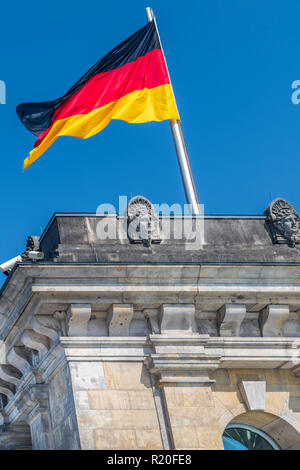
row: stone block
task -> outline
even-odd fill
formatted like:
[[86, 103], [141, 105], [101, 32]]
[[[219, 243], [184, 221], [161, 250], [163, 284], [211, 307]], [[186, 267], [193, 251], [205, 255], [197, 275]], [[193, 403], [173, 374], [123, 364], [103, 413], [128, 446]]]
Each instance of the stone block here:
[[227, 369], [228, 375], [229, 376], [230, 384], [234, 386], [238, 386], [238, 383], [242, 380], [247, 380], [252, 381], [250, 380], [266, 381], [265, 370], [263, 369]]
[[289, 385], [293, 385], [297, 386], [300, 391], [300, 384], [299, 380], [291, 371], [287, 369], [284, 369], [276, 370], [269, 369], [264, 371], [264, 372], [266, 379], [268, 385], [283, 384], [287, 386]]
[[114, 423], [114, 427], [118, 427], [138, 430], [143, 429], [153, 429], [158, 428], [158, 424], [157, 415], [155, 410], [113, 410], [111, 412]]
[[84, 409], [90, 409], [89, 397], [88, 396], [88, 391], [85, 391], [81, 390], [79, 391], [75, 391], [74, 393], [75, 403], [77, 408]]
[[231, 391], [229, 387], [229, 389], [224, 389], [224, 387], [220, 386], [215, 386], [214, 389], [214, 397], [218, 400], [229, 410], [241, 406], [242, 411], [245, 411], [244, 406], [241, 402], [239, 396], [237, 392], [237, 388], [234, 387]]
[[162, 304], [159, 314], [159, 321], [158, 321], [161, 334], [171, 334], [175, 332], [185, 333], [188, 334], [194, 332], [198, 332], [196, 323], [195, 318], [195, 304]]
[[290, 398], [290, 394], [286, 391], [274, 390], [273, 388], [273, 391], [267, 391], [266, 396], [266, 410], [271, 410], [276, 411], [276, 414], [280, 414], [281, 410], [283, 409], [284, 405], [288, 403]]
[[113, 418], [110, 411], [98, 410], [77, 410], [77, 418], [79, 429], [88, 429], [105, 428], [109, 429], [113, 428], [115, 423], [113, 422]]
[[107, 323], [109, 336], [129, 336], [129, 332], [130, 324], [132, 320], [133, 314], [134, 313], [132, 304], [113, 304], [109, 310], [107, 318]]
[[68, 332], [68, 336], [83, 336], [87, 335], [87, 326], [91, 316], [91, 304], [71, 304], [67, 312]]
[[259, 313], [259, 323], [261, 330], [262, 336], [267, 337], [277, 337], [283, 335], [283, 328], [284, 324], [287, 320], [289, 315], [289, 305], [269, 305]]
[[135, 433], [132, 429], [116, 430], [112, 430], [98, 429], [94, 431], [95, 449], [100, 450], [132, 450], [137, 449], [137, 445], [135, 437]]
[[265, 410], [266, 404], [266, 381], [241, 381], [239, 384], [239, 389], [248, 410], [251, 411]]
[[128, 391], [129, 400], [131, 409], [139, 410], [140, 409], [150, 409], [154, 410], [155, 406], [153, 394], [151, 389], [143, 391]]
[[148, 429], [146, 430], [142, 429], [137, 431], [136, 432], [136, 439], [137, 447], [140, 449], [145, 449], [149, 450], [149, 449], [153, 450], [158, 449], [163, 449], [160, 431], [157, 429]]
[[272, 437], [282, 450], [283, 450], [294, 445], [299, 444], [299, 433], [295, 431], [295, 429], [286, 422], [279, 418], [274, 420], [270, 423], [264, 426], [262, 430], [267, 434]]
[[102, 362], [92, 362], [87, 361], [83, 362], [70, 362], [69, 364], [72, 382], [73, 390], [100, 390], [106, 388], [103, 366]]
[[94, 439], [94, 430], [87, 430], [81, 429], [79, 430], [80, 440], [80, 445], [82, 450], [95, 450], [96, 448], [95, 440]]
[[69, 416], [63, 420], [58, 428], [53, 429], [53, 433], [54, 443], [55, 449], [60, 450], [80, 450], [80, 443], [76, 420], [75, 416]]
[[200, 448], [207, 450], [223, 450], [224, 448], [222, 440], [222, 436], [223, 430], [217, 425], [213, 425], [208, 428], [205, 426], [196, 426], [196, 433]]
[[168, 408], [168, 412], [171, 425], [171, 427], [186, 427], [207, 426], [209, 427], [216, 423], [216, 419], [212, 408], [189, 407], [185, 408], [179, 407], [177, 408]]
[[182, 427], [172, 427], [172, 433], [175, 449], [181, 448], [182, 449], [197, 449], [199, 446], [198, 440], [196, 432], [196, 427], [190, 426], [186, 426]]
[[145, 387], [150, 388], [151, 386], [149, 374], [144, 366], [141, 362], [137, 363], [131, 362], [104, 362], [103, 364], [106, 384], [108, 389], [136, 390], [140, 389], [144, 390]]
[[68, 366], [67, 365], [60, 370], [53, 378], [49, 386], [49, 401], [51, 413], [52, 425], [53, 430], [58, 429], [66, 418], [71, 415], [75, 415], [75, 409], [74, 404], [73, 391], [71, 383], [70, 375]]
[[158, 424], [156, 412], [151, 410], [79, 410], [77, 413], [78, 423], [79, 427], [86, 428], [113, 429], [153, 429], [158, 428]]
[[240, 328], [246, 314], [246, 306], [238, 304], [226, 304], [218, 310], [217, 315], [217, 324], [218, 328], [219, 336], [240, 336]]
[[170, 387], [164, 386], [164, 392], [168, 408], [187, 407], [210, 407], [214, 406], [213, 395], [210, 387], [186, 387]]
[[89, 399], [90, 409], [95, 409], [110, 410], [115, 409], [117, 410], [130, 409], [130, 404], [128, 395], [128, 391], [114, 390], [106, 390], [100, 391], [89, 391], [88, 394]]
[[230, 383], [228, 372], [226, 369], [219, 369], [215, 371], [214, 371], [210, 374], [212, 379], [214, 379], [218, 385], [223, 384], [229, 385]]

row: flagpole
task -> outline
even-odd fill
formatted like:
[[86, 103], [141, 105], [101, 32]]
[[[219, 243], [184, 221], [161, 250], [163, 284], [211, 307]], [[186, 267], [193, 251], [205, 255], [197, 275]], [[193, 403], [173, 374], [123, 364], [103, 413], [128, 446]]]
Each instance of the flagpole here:
[[[191, 208], [191, 212], [196, 215], [200, 214], [199, 200], [194, 180], [189, 158], [182, 129], [180, 120], [170, 120], [170, 125], [176, 150], [179, 165], [184, 188], [185, 193], [187, 201]], [[152, 8], [148, 7], [147, 6], [146, 11], [147, 18], [150, 23], [153, 19], [155, 25], [159, 40], [162, 52], [164, 54], [158, 29], [155, 17]], [[167, 69], [171, 86], [172, 86], [169, 73], [168, 68]], [[166, 60], [164, 55], [165, 63], [167, 68]], [[176, 98], [173, 91], [174, 99]]]

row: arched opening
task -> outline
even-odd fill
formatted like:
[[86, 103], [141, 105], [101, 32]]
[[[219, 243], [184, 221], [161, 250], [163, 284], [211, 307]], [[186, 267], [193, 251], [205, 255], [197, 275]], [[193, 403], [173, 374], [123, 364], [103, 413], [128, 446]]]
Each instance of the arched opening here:
[[251, 411], [242, 414], [234, 418], [226, 427], [222, 437], [225, 450], [293, 450], [300, 449], [300, 423], [296, 420], [292, 425], [289, 417], [289, 422], [281, 417], [269, 413], [257, 411]]
[[278, 446], [267, 434], [256, 428], [252, 426], [241, 423], [234, 424], [229, 424], [226, 428], [223, 434], [223, 444], [225, 450], [279, 450]]

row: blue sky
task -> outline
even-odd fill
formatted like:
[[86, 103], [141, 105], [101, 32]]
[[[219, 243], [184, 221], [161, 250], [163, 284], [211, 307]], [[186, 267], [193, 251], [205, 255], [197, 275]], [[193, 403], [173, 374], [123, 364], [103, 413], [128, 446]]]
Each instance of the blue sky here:
[[146, 23], [145, 6], [151, 6], [156, 14], [177, 101], [200, 199], [207, 213], [261, 214], [270, 200], [278, 196], [286, 197], [300, 212], [299, 172], [300, 168], [300, 107], [291, 103], [292, 82], [300, 78], [300, 29], [299, 25], [300, 5], [299, 0], [214, 0], [206, 1], [152, 0], [146, 3], [140, 0], [105, 2], [86, 0], [82, 2], [63, 0], [18, 2], [1, 4], [0, 53], [0, 79], [7, 84], [7, 104], [0, 107], [1, 204], [0, 263], [24, 250], [27, 235], [39, 235], [54, 211], [95, 211], [98, 205], [105, 202], [116, 204], [119, 195], [143, 194], [155, 203], [184, 203], [185, 199], [168, 122], [135, 125], [114, 121], [99, 134], [87, 140], [64, 137], [59, 139], [44, 155], [23, 174], [22, 162], [32, 148], [35, 138], [19, 122], [15, 110], [16, 105], [25, 101], [42, 101], [59, 97], [97, 60]]

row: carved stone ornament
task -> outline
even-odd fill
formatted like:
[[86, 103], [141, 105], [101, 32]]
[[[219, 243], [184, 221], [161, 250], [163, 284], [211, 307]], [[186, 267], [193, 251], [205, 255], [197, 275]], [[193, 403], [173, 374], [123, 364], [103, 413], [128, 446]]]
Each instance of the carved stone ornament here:
[[40, 252], [40, 242], [39, 244], [40, 237], [38, 236], [28, 236], [27, 238], [26, 245], [26, 249], [21, 255], [23, 260], [27, 260], [28, 258], [28, 253], [31, 251], [35, 251]]
[[141, 196], [136, 196], [130, 200], [127, 207], [127, 235], [131, 243], [142, 243], [148, 246], [152, 243], [160, 243], [161, 239], [160, 240], [159, 220], [156, 214], [153, 206], [149, 200]]
[[300, 244], [300, 217], [291, 204], [282, 198], [277, 198], [265, 209], [265, 214], [267, 217], [267, 222], [272, 238], [274, 244], [286, 243], [293, 247], [296, 244]]

